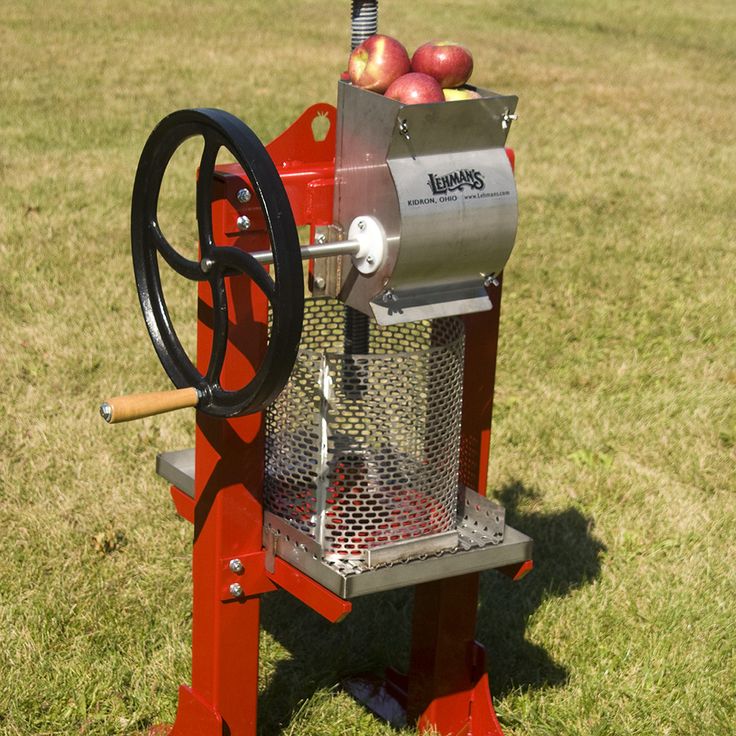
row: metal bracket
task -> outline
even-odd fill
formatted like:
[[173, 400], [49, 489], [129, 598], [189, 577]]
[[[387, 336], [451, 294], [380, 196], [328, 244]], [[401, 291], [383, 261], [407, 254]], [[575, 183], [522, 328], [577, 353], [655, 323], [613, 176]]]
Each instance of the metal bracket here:
[[[336, 296], [339, 292], [342, 281], [342, 272], [343, 256], [337, 256], [313, 260], [313, 269], [312, 290], [313, 296]], [[344, 230], [339, 225], [330, 225], [326, 227], [316, 227], [315, 244], [342, 241], [345, 236]]]
[[219, 572], [220, 584], [220, 600], [225, 601], [236, 601], [259, 595], [276, 590], [275, 584], [269, 579], [266, 569], [266, 552], [262, 550], [258, 552], [231, 556], [221, 559]]

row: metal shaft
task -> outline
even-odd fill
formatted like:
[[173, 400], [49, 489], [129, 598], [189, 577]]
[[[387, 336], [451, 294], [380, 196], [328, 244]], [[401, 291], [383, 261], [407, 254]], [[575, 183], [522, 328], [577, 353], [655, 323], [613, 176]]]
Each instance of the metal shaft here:
[[[354, 255], [360, 250], [360, 243], [356, 240], [347, 240], [343, 241], [301, 247], [301, 255], [302, 259], [313, 258], [323, 258], [331, 256], [344, 255]], [[257, 262], [264, 264], [271, 264], [275, 261], [272, 251], [268, 250], [257, 251], [250, 254]]]

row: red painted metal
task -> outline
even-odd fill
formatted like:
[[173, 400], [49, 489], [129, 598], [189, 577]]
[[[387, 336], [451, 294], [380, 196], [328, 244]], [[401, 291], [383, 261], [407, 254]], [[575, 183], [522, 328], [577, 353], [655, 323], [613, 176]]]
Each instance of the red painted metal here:
[[[421, 731], [434, 730], [443, 736], [503, 736], [492, 704], [482, 647], [475, 640], [480, 575], [476, 573], [419, 585], [415, 590], [410, 667], [407, 682], [407, 714], [416, 720]], [[468, 315], [464, 318], [466, 333], [461, 443], [460, 478], [465, 485], [485, 495], [487, 482], [501, 295], [501, 282], [488, 290], [494, 308], [490, 311]]]
[[[224, 420], [198, 412], [196, 421], [193, 576], [192, 664], [192, 686], [180, 688], [178, 712], [171, 736], [221, 736], [225, 728], [234, 736], [255, 736], [256, 730], [260, 597], [248, 593], [236, 600], [225, 594], [227, 577], [223, 571], [223, 561], [236, 557], [247, 558], [261, 552], [263, 448], [262, 416], [257, 414]], [[222, 375], [222, 385], [240, 386], [253, 374], [264, 353], [267, 319], [267, 302], [262, 293], [243, 277], [229, 278], [228, 293], [230, 319], [227, 356]], [[211, 346], [212, 302], [208, 284], [199, 287], [198, 318], [198, 366], [205, 371]], [[235, 244], [223, 227], [228, 212], [224, 186], [220, 186], [213, 204], [213, 224], [216, 243]], [[259, 238], [251, 238], [249, 245], [267, 246], [267, 238], [262, 233]], [[261, 593], [264, 586], [255, 584], [256, 593]]]
[[520, 580], [533, 570], [534, 565], [532, 560], [527, 560], [523, 562], [498, 568], [498, 572], [502, 573], [514, 581], [518, 581]]
[[[194, 500], [175, 486], [170, 490], [178, 513], [194, 524], [192, 685], [180, 687], [177, 717], [170, 736], [256, 736], [260, 596], [278, 585], [331, 621], [338, 622], [350, 612], [352, 606], [279, 558], [269, 560], [262, 547], [263, 425], [261, 413], [225, 420], [197, 413]], [[483, 647], [475, 641], [479, 575], [471, 574], [416, 586], [409, 675], [389, 671], [385, 687], [423, 731], [433, 729], [443, 736], [503, 736], [491, 700]], [[286, 187], [297, 225], [310, 227], [311, 241], [317, 227], [332, 224], [336, 109], [321, 103], [308, 109], [293, 125], [267, 147]], [[462, 482], [484, 495], [486, 489], [501, 290], [500, 284], [489, 291], [495, 309], [465, 317], [466, 347], [460, 473]], [[223, 387], [239, 388], [253, 375], [265, 350], [267, 311], [266, 299], [245, 277], [230, 278], [228, 297], [231, 317], [227, 355], [222, 377]], [[212, 207], [216, 242], [258, 251], [269, 246], [258, 202], [239, 203], [236, 192], [249, 183], [238, 165], [225, 165], [216, 170], [217, 195]], [[211, 344], [212, 303], [207, 284], [200, 285], [198, 313], [198, 364], [206, 367]], [[531, 569], [531, 561], [502, 570], [516, 580]], [[251, 228], [243, 234], [234, 225], [241, 213], [250, 216]], [[326, 120], [329, 125], [325, 138], [315, 136], [316, 124]], [[237, 557], [243, 564], [243, 573], [233, 573], [228, 562]], [[244, 594], [235, 599], [229, 586], [237, 581]], [[513, 168], [515, 162], [513, 151], [506, 149]]]
[[[331, 104], [319, 103], [309, 108], [285, 131], [266, 147], [277, 168], [287, 192], [297, 226], [310, 226], [310, 242], [314, 237], [314, 228], [331, 224], [334, 192], [334, 176], [336, 109]], [[254, 201], [244, 205], [238, 202], [236, 196], [237, 189], [228, 186], [231, 210], [226, 214], [225, 227], [229, 236], [249, 239], [236, 231], [235, 224], [238, 215], [245, 214], [251, 219], [250, 234], [264, 229], [263, 217], [258, 203]], [[232, 164], [218, 167], [221, 177], [245, 183], [239, 165]], [[316, 121], [320, 121], [329, 126], [324, 139], [316, 140], [315, 133]]]
[[[194, 523], [193, 562], [192, 685], [180, 687], [177, 717], [170, 736], [256, 736], [260, 596], [277, 586], [285, 588], [331, 620], [341, 620], [352, 607], [278, 559], [273, 574], [267, 573], [262, 545], [264, 441], [261, 413], [223, 420], [197, 412], [195, 456], [195, 494], [193, 500], [177, 488], [170, 490], [178, 513]], [[315, 105], [268, 147], [284, 181], [298, 225], [309, 225], [311, 229], [330, 222], [334, 184], [335, 110], [329, 105]], [[267, 301], [245, 276], [228, 279], [229, 325], [228, 348], [222, 375], [223, 387], [241, 387], [254, 373], [265, 351], [267, 330]], [[238, 166], [218, 167], [213, 208], [215, 242], [255, 251], [269, 247], [257, 201], [245, 206], [238, 201], [236, 191], [249, 184]], [[212, 300], [207, 283], [199, 286], [197, 351], [200, 370], [206, 368], [212, 340]], [[325, 140], [316, 140], [311, 122], [325, 116], [330, 124]], [[234, 224], [239, 214], [251, 215], [254, 226], [246, 233], [237, 232]], [[245, 570], [239, 575], [230, 569], [229, 560], [239, 558]], [[243, 595], [235, 599], [229, 586], [235, 581], [242, 585]]]
[[274, 561], [274, 572], [269, 574], [270, 579], [280, 587], [293, 595], [329, 621], [335, 623], [342, 621], [352, 611], [352, 603], [337, 596], [278, 557]]
[[177, 512], [180, 516], [191, 523], [194, 523], [194, 517], [195, 505], [194, 500], [191, 496], [175, 486], [170, 486], [170, 493]]

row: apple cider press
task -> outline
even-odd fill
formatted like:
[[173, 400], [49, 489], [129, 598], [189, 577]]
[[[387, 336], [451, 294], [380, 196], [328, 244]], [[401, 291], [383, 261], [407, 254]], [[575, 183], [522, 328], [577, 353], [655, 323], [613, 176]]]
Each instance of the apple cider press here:
[[[381, 717], [443, 734], [501, 735], [492, 704], [482, 646], [475, 639], [479, 571], [495, 568], [517, 580], [531, 568], [532, 539], [505, 524], [504, 509], [485, 498], [502, 275], [516, 236], [517, 208], [513, 152], [505, 146], [517, 98], [477, 88], [479, 98], [453, 102], [406, 105], [340, 81], [335, 105], [313, 104], [281, 135], [265, 147], [245, 123], [222, 109], [177, 110], [159, 122], [143, 148], [133, 188], [131, 223], [133, 267], [140, 303], [151, 340], [174, 391], [110, 398], [100, 409], [110, 423], [196, 406], [195, 447], [158, 454], [156, 471], [169, 481], [177, 513], [193, 524], [192, 683], [180, 688], [176, 722], [155, 732], [185, 736], [255, 736], [257, 727], [258, 653], [261, 596], [282, 588], [334, 623], [349, 615], [354, 597], [414, 585], [414, 602], [409, 672], [388, 671], [381, 682], [350, 678], [344, 687]], [[196, 136], [203, 146], [195, 184], [199, 257], [185, 258], [158, 222], [159, 193], [168, 164], [181, 143]], [[172, 268], [198, 292], [197, 355], [185, 352], [168, 310], [161, 283], [161, 268]], [[352, 2], [353, 47], [377, 31], [377, 2]], [[225, 148], [236, 163], [217, 165], [217, 155]]]

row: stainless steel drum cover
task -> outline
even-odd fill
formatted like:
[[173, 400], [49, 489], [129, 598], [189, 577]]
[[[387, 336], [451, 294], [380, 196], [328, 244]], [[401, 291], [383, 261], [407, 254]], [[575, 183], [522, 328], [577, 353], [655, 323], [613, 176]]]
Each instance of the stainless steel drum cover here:
[[336, 299], [316, 299], [306, 302], [301, 350], [287, 387], [266, 413], [265, 507], [309, 535], [321, 546], [324, 558], [364, 559], [368, 549], [451, 530], [456, 522], [464, 343], [463, 323], [458, 317], [372, 328], [368, 355], [343, 354], [344, 308]]

